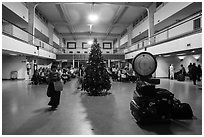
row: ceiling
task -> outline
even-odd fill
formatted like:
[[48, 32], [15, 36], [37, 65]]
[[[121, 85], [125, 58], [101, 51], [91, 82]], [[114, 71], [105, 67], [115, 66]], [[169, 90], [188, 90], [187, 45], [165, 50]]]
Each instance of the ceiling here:
[[[65, 3], [49, 2], [51, 3], [46, 2], [42, 2], [37, 4], [37, 8], [54, 26], [55, 31], [59, 33], [64, 39], [69, 40], [74, 40], [85, 39], [96, 38], [102, 40], [108, 40], [112, 41], [118, 37], [135, 19], [140, 17], [146, 10], [145, 7], [149, 7], [153, 2], [141, 2], [127, 3], [129, 2], [124, 3], [120, 2], [121, 3], [109, 3], [101, 2], [93, 3], [89, 2], [85, 3]], [[91, 22], [88, 18], [88, 14], [89, 16], [91, 12], [99, 16], [97, 22]]]

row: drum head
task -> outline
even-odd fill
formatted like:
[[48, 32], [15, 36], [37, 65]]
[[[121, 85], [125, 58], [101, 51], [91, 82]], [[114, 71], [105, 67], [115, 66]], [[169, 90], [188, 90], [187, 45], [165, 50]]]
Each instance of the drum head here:
[[142, 77], [147, 77], [152, 75], [156, 70], [157, 66], [157, 62], [155, 58], [151, 53], [146, 52], [142, 52], [140, 53], [134, 58], [132, 63], [133, 69], [135, 72], [137, 74]]

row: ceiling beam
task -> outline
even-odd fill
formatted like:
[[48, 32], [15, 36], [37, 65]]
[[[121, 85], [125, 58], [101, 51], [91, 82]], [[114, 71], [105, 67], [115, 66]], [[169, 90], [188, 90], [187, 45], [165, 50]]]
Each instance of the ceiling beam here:
[[[81, 36], [90, 36], [90, 32], [82, 32], [78, 33], [75, 33], [76, 35]], [[103, 36], [107, 34], [105, 33], [92, 32], [91, 35], [91, 36], [95, 37], [93, 36]], [[70, 33], [59, 33], [63, 36], [71, 36], [74, 34]], [[111, 34], [110, 32], [109, 36], [111, 37], [115, 37], [116, 38], [121, 34]]]
[[[91, 24], [72, 24], [64, 22], [52, 22], [54, 26], [70, 26], [77, 27], [84, 26], [88, 26]], [[95, 27], [100, 26], [105, 26], [120, 27], [126, 27], [130, 24], [125, 23], [121, 23], [111, 24], [104, 24], [100, 23], [98, 24], [94, 24]]]
[[107, 4], [124, 6], [132, 7], [143, 8], [147, 8], [154, 2], [148, 3], [150, 2], [95, 2], [95, 4]]
[[[61, 17], [64, 21], [65, 22], [68, 24], [70, 21], [70, 19], [66, 13], [65, 15], [65, 12], [63, 8], [60, 4], [56, 4], [56, 7]], [[67, 26], [69, 31], [70, 31], [74, 40], [76, 40], [76, 37], [74, 33], [74, 29], [73, 26]]]
[[112, 23], [108, 28], [106, 32], [106, 37], [105, 35], [104, 40], [108, 37], [111, 32], [113, 28], [113, 25], [117, 23], [126, 11], [128, 8], [129, 7], [124, 6], [126, 7], [122, 6], [119, 6], [119, 7], [115, 13]]

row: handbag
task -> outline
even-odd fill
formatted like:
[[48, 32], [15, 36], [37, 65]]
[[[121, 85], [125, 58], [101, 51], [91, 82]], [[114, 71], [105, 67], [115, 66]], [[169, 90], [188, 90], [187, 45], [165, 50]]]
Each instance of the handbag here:
[[54, 87], [55, 91], [62, 91], [63, 90], [63, 86], [61, 81], [58, 81], [54, 82]]

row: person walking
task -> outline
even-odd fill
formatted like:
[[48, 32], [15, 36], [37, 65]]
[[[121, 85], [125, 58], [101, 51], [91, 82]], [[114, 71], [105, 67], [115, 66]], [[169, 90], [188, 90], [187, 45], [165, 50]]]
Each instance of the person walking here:
[[55, 89], [54, 82], [60, 81], [60, 75], [58, 71], [57, 73], [57, 66], [53, 65], [51, 67], [51, 71], [48, 77], [48, 83], [47, 96], [50, 97], [50, 100], [48, 104], [49, 105], [51, 106], [51, 110], [56, 110], [58, 106], [60, 103], [60, 99], [61, 91], [56, 91]]
[[83, 78], [84, 72], [84, 68], [82, 64], [79, 66], [78, 77], [78, 85], [77, 89], [82, 89]]
[[174, 79], [174, 68], [172, 63], [169, 67], [170, 79]]
[[193, 63], [192, 70], [192, 76], [193, 84], [196, 85], [197, 73], [197, 68], [195, 63]]
[[202, 75], [202, 69], [200, 63], [197, 68], [197, 80], [200, 81], [201, 81]]

